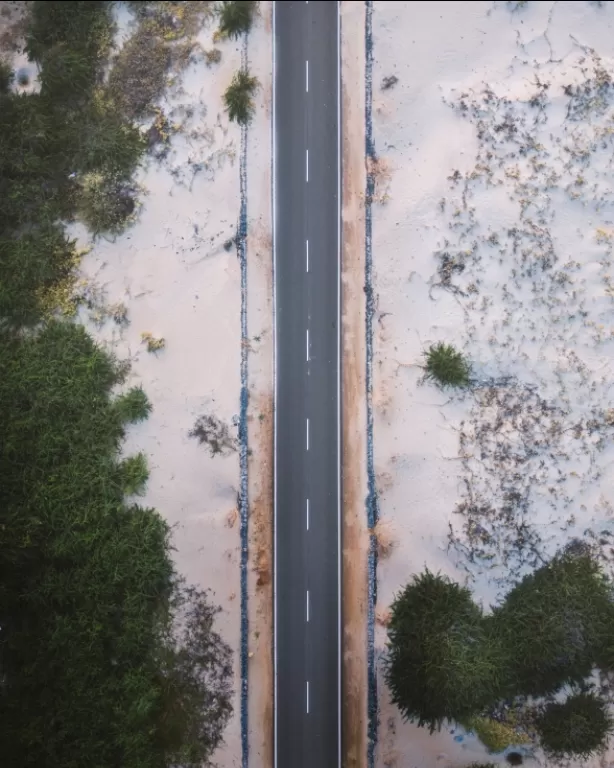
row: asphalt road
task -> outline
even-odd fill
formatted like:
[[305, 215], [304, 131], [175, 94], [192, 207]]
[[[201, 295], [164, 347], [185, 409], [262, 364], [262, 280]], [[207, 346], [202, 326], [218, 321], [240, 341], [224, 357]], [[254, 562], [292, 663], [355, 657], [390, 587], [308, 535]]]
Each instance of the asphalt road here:
[[338, 768], [340, 752], [340, 545], [339, 514], [340, 505], [339, 362], [339, 293], [338, 2], [276, 0], [275, 5], [275, 80], [274, 99], [275, 187], [276, 422], [275, 457], [275, 751], [277, 768]]

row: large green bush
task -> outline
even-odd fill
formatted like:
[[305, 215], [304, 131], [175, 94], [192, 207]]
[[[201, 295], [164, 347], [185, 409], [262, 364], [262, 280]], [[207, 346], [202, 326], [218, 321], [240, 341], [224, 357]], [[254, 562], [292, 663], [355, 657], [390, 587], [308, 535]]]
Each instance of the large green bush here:
[[603, 751], [606, 746], [608, 737], [612, 732], [614, 724], [607, 703], [593, 693], [581, 693], [570, 697], [563, 703], [550, 703], [539, 717], [536, 723], [542, 746], [548, 755], [555, 759], [578, 757], [585, 759], [596, 753]]
[[603, 573], [597, 562], [587, 554], [573, 554], [569, 553], [555, 558], [549, 563], [523, 579], [507, 596], [503, 604], [494, 611], [493, 618], [497, 635], [502, 638], [509, 650], [513, 662], [507, 676], [512, 693], [537, 696], [553, 693], [566, 684], [581, 681], [589, 675], [599, 659], [606, 639], [614, 632], [613, 592], [611, 583]]
[[394, 701], [405, 717], [433, 730], [440, 727], [444, 719], [461, 721], [475, 714], [496, 697], [500, 684], [499, 677], [503, 668], [500, 644], [486, 632], [480, 608], [475, 605], [468, 590], [441, 576], [426, 571], [414, 579], [394, 600], [388, 631], [388, 650], [386, 662], [386, 679]]
[[[474, 730], [489, 751], [498, 752], [513, 744], [527, 743], [530, 733], [529, 722], [518, 716], [530, 697], [565, 693], [567, 685], [585, 685], [596, 667], [606, 672], [614, 671], [612, 661], [614, 629], [614, 590], [611, 581], [588, 551], [576, 545], [523, 579], [489, 615], [484, 617], [466, 589], [428, 571], [416, 577], [394, 600], [388, 634], [388, 653], [385, 663], [386, 680], [393, 699], [404, 716], [432, 730], [448, 718]], [[545, 749], [553, 753], [583, 756], [600, 745], [610, 732], [610, 720], [602, 701], [585, 694], [569, 698], [565, 705], [549, 705], [539, 722]]]

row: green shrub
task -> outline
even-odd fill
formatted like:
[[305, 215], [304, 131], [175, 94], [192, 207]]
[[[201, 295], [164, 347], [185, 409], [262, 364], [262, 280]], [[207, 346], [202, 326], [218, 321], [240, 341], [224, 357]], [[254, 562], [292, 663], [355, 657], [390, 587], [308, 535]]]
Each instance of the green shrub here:
[[426, 353], [425, 375], [427, 379], [435, 381], [442, 386], [465, 387], [469, 384], [471, 368], [464, 356], [451, 345], [440, 342], [431, 346]]
[[123, 494], [128, 496], [135, 495], [143, 495], [149, 475], [149, 472], [145, 455], [142, 453], [138, 453], [123, 460], [118, 467], [119, 481]]
[[113, 403], [113, 407], [118, 416], [121, 423], [136, 423], [145, 420], [149, 415], [152, 409], [151, 404], [144, 390], [140, 387], [133, 387], [127, 392], [117, 397]]
[[393, 700], [405, 718], [429, 727], [431, 731], [441, 726], [443, 720], [464, 721], [498, 697], [500, 669], [504, 668], [498, 643], [487, 634], [480, 609], [473, 602], [469, 591], [441, 576], [432, 575], [428, 570], [418, 576], [394, 599], [388, 631], [388, 650], [385, 666], [385, 675]]
[[225, 107], [230, 120], [246, 126], [252, 119], [255, 109], [253, 98], [255, 92], [259, 85], [257, 78], [250, 76], [246, 70], [241, 70], [234, 75], [231, 85], [226, 89], [224, 96]]
[[593, 754], [603, 751], [614, 726], [607, 703], [593, 693], [582, 693], [571, 696], [563, 703], [552, 703], [546, 706], [545, 710], [537, 720], [536, 725], [541, 741], [541, 745], [548, 755], [554, 759], [577, 758], [587, 759]]
[[136, 188], [129, 182], [113, 176], [106, 176], [101, 173], [93, 172], [85, 175], [82, 181], [78, 209], [79, 216], [92, 232], [96, 234], [103, 232], [117, 234], [124, 230], [136, 207]]
[[510, 693], [539, 696], [555, 692], [564, 685], [584, 680], [591, 672], [603, 651], [605, 639], [614, 634], [613, 597], [612, 586], [598, 564], [587, 554], [568, 553], [558, 557], [525, 578], [508, 594], [503, 604], [494, 610], [492, 619], [497, 636], [503, 640], [513, 661], [509, 674]]
[[258, 5], [257, 1], [251, 0], [234, 0], [222, 2], [219, 11], [219, 30], [222, 35], [234, 39], [238, 38], [243, 34], [247, 34], [251, 28], [254, 14]]

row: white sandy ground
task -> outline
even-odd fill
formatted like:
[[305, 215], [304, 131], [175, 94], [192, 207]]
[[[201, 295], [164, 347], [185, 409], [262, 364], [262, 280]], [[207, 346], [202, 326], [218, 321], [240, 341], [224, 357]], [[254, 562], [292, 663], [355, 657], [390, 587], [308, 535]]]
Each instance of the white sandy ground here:
[[[239, 452], [211, 457], [207, 448], [188, 436], [199, 415], [216, 415], [235, 437], [240, 405], [240, 267], [235, 246], [226, 251], [223, 244], [236, 234], [239, 215], [239, 174], [240, 128], [227, 120], [221, 95], [241, 63], [241, 42], [211, 42], [216, 25], [212, 19], [199, 34], [198, 41], [206, 51], [216, 46], [222, 50], [221, 63], [208, 67], [201, 56], [186, 69], [160, 105], [182, 129], [172, 136], [169, 155], [162, 162], [147, 160], [137, 179], [144, 189], [143, 204], [135, 224], [115, 240], [97, 239], [80, 267], [95, 305], [125, 305], [129, 324], [121, 328], [101, 310], [82, 310], [81, 318], [95, 338], [133, 365], [126, 386], [143, 385], [154, 409], [147, 422], [129, 429], [125, 453], [145, 452], [151, 477], [140, 503], [157, 508], [174, 528], [175, 564], [189, 582], [212, 591], [212, 600], [223, 608], [216, 626], [235, 653], [234, 713], [213, 762], [221, 768], [241, 765], [240, 700], [240, 548], [237, 494], [239, 487]], [[270, 105], [270, 3], [264, 2], [250, 38], [250, 59], [262, 85], [257, 97], [257, 117], [249, 132], [248, 177], [249, 238], [256, 232], [262, 237], [258, 254], [249, 245], [249, 330], [265, 341], [250, 352], [250, 398], [259, 405], [271, 392], [270, 240], [263, 236], [270, 228], [270, 196], [268, 192], [270, 137], [265, 110]], [[255, 687], [260, 700], [252, 719], [251, 743], [258, 768], [257, 755], [265, 751], [267, 741], [257, 723], [264, 694]], [[164, 349], [152, 355], [141, 341], [142, 332], [166, 340]], [[118, 5], [120, 38], [126, 39], [130, 27], [129, 10]], [[263, 611], [252, 617], [252, 631], [269, 631]], [[257, 474], [261, 469], [257, 455], [251, 459], [250, 472]], [[90, 242], [82, 227], [76, 227], [80, 245]]]
[[[610, 410], [614, 405], [612, 358], [614, 351], [612, 141], [614, 130], [614, 3], [530, 2], [514, 12], [506, 2], [374, 2], [374, 117], [376, 149], [381, 160], [373, 245], [377, 310], [375, 326], [375, 459], [379, 482], [382, 525], [397, 546], [378, 566], [378, 612], [382, 620], [395, 592], [426, 566], [469, 584], [486, 608], [518, 577], [575, 537], [593, 542], [607, 561], [614, 524], [614, 456]], [[380, 673], [381, 722], [377, 766], [464, 766], [485, 755], [475, 739], [446, 731], [434, 736], [403, 721], [389, 702]], [[438, 340], [453, 343], [471, 358], [478, 383], [473, 393], [454, 397], [420, 381], [422, 350]], [[386, 633], [380, 622], [376, 634], [378, 652], [384, 649]], [[381, 90], [382, 79], [393, 74], [400, 79], [390, 90]]]

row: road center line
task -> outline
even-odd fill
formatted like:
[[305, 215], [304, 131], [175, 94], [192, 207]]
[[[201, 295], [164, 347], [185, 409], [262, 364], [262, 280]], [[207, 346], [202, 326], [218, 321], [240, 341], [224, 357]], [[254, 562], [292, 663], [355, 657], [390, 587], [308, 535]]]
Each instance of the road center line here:
[[309, 92], [309, 63], [307, 59], [306, 62], [306, 92]]
[[309, 180], [309, 157], [308, 153], [309, 151], [307, 148], [306, 150], [306, 182], [310, 181]]
[[306, 713], [309, 714], [309, 681], [306, 681]]
[[306, 271], [308, 274], [309, 270], [309, 242], [307, 238], [306, 243]]
[[306, 529], [308, 532], [309, 528], [309, 499], [307, 499], [306, 502]]
[[306, 421], [306, 449], [308, 452], [309, 448], [309, 418], [307, 418]]
[[306, 360], [308, 363], [310, 358], [309, 355], [309, 329], [307, 329], [306, 334]]
[[309, 590], [307, 590], [306, 593], [306, 619], [307, 623], [309, 622], [310, 618], [310, 613], [309, 594]]

